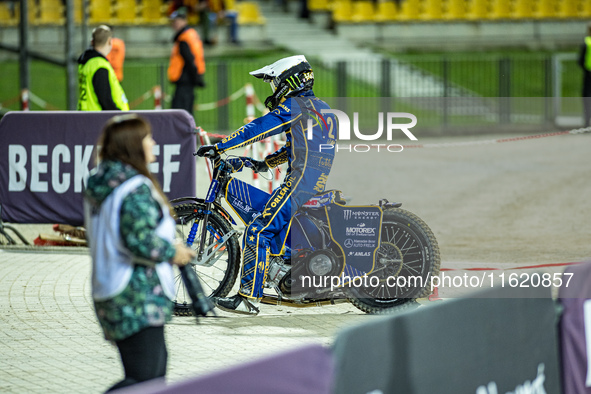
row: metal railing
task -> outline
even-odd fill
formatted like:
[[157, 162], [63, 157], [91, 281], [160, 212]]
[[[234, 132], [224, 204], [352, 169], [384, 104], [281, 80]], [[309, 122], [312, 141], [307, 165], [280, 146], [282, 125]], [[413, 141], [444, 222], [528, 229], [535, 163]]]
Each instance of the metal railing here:
[[[451, 127], [471, 127], [509, 125], [548, 125], [564, 112], [576, 116], [580, 110], [580, 89], [582, 76], [574, 54], [562, 55], [545, 54], [523, 55], [484, 55], [478, 56], [439, 56], [407, 55], [380, 61], [352, 61], [327, 63], [311, 60], [314, 67], [316, 96], [323, 98], [360, 98], [383, 97], [384, 109], [415, 113], [419, 119], [418, 127], [440, 128]], [[228, 133], [243, 125], [246, 117], [246, 102], [241, 90], [247, 82], [252, 83], [259, 101], [258, 108], [262, 109], [261, 103], [271, 92], [268, 85], [252, 78], [248, 72], [261, 66], [258, 61], [209, 61], [205, 77], [206, 88], [196, 90], [197, 107], [194, 113], [196, 123], [207, 131]], [[133, 109], [153, 109], [154, 102], [149, 93], [156, 86], [161, 86], [164, 94], [163, 107], [170, 108], [170, 98], [175, 88], [166, 79], [167, 63], [140, 63], [128, 61], [125, 67], [124, 89]], [[42, 73], [32, 73], [31, 91], [51, 105], [48, 109], [65, 108], [65, 79], [60, 82], [58, 66], [51, 66], [51, 79]], [[5, 91], [18, 95], [18, 88], [5, 81]], [[569, 100], [561, 99], [561, 109], [556, 106], [557, 98], [577, 98]], [[11, 97], [0, 96], [0, 104], [8, 101]], [[43, 97], [43, 90], [51, 91], [52, 97]], [[331, 100], [331, 105], [337, 105], [346, 101]]]

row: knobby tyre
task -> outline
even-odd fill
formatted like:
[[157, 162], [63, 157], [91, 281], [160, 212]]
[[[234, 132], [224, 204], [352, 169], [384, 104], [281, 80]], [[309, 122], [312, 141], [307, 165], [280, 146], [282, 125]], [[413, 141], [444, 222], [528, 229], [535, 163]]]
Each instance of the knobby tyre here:
[[431, 291], [431, 277], [439, 275], [440, 263], [440, 256], [439, 249], [435, 236], [426, 223], [415, 214], [399, 208], [384, 209], [382, 226], [381, 243], [377, 253], [374, 270], [368, 277], [369, 286], [351, 287], [349, 301], [363, 312], [377, 314], [390, 312], [393, 307], [397, 310], [416, 305], [415, 299], [428, 296]]
[[[205, 294], [210, 297], [224, 297], [229, 293], [235, 283], [240, 265], [240, 248], [237, 234], [231, 237], [220, 251], [221, 255], [217, 261], [210, 267], [199, 266], [195, 265], [192, 267], [198, 275], [202, 283]], [[186, 243], [191, 229], [194, 223], [200, 224], [203, 217], [204, 206], [200, 204], [182, 204], [174, 207], [176, 215], [176, 224], [177, 237]], [[226, 234], [232, 230], [231, 224], [220, 213], [212, 211], [208, 219], [205, 247], [218, 242]], [[191, 315], [190, 305], [191, 301], [185, 289], [179, 270], [175, 268], [175, 288], [174, 311], [177, 316]], [[191, 247], [196, 250], [200, 243], [201, 229], [199, 225], [196, 236]]]

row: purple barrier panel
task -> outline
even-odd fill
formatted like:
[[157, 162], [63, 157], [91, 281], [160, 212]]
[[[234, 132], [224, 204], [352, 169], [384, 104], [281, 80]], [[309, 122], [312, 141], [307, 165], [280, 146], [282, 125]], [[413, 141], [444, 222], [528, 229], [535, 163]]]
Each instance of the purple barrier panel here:
[[568, 267], [564, 272], [562, 286], [559, 291], [559, 300], [563, 307], [563, 310], [559, 325], [561, 350], [562, 384], [564, 394], [574, 394], [591, 393], [591, 362], [590, 358], [591, 352], [591, 262], [575, 266]]
[[560, 393], [560, 381], [556, 323], [556, 307], [549, 288], [523, 282], [524, 287], [498, 287], [480, 290], [473, 294], [475, 298], [457, 298], [373, 320], [358, 326], [347, 328], [338, 334], [333, 349], [336, 373], [334, 394], [366, 393], [411, 394], [487, 394]]
[[331, 394], [334, 375], [333, 360], [329, 350], [319, 345], [311, 345], [300, 349], [283, 353], [205, 376], [191, 379], [178, 383], [167, 385], [160, 379], [117, 390], [117, 394], [190, 394], [231, 394], [246, 393], [269, 394]]
[[[123, 114], [118, 111], [86, 112], [71, 111], [9, 112], [0, 120], [0, 199], [3, 220], [16, 223], [65, 223], [80, 226], [83, 222], [83, 211], [82, 192], [89, 169], [95, 167], [95, 145], [106, 121], [114, 116]], [[196, 149], [195, 120], [183, 110], [164, 110], [159, 111], [133, 111], [151, 123], [156, 144], [155, 151], [157, 162], [151, 164], [150, 169], [157, 177], [169, 199], [195, 195], [195, 161], [192, 154]]]

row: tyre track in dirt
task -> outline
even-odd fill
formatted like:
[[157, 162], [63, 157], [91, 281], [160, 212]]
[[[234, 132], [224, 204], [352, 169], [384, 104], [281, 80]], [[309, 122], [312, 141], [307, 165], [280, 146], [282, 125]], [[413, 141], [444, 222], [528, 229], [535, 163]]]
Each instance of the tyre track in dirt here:
[[[591, 235], [591, 208], [587, 196], [591, 196], [591, 172], [588, 167], [591, 142], [591, 135], [565, 135], [555, 137], [498, 144], [422, 149], [408, 149], [398, 154], [384, 153], [338, 153], [328, 186], [340, 189], [350, 196], [353, 204], [372, 203], [383, 197], [403, 202], [403, 207], [414, 212], [427, 222], [434, 232], [440, 244], [443, 264], [456, 262], [527, 263], [551, 263], [591, 259], [588, 240]], [[430, 140], [434, 142], [449, 142], [471, 140], [461, 137]]]

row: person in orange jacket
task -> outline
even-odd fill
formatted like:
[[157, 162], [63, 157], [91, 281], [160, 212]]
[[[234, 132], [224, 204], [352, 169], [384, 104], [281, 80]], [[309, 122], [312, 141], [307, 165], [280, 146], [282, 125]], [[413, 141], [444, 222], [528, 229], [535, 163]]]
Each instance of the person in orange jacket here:
[[175, 31], [174, 44], [170, 58], [168, 70], [168, 77], [170, 82], [174, 83], [176, 87], [172, 101], [172, 108], [185, 109], [189, 114], [193, 115], [193, 111], [195, 96], [194, 91], [195, 87], [205, 87], [203, 76], [205, 72], [205, 64], [203, 50], [203, 45], [198, 33], [187, 25], [187, 14], [185, 8], [180, 8], [173, 12], [170, 17], [172, 26]]
[[119, 82], [123, 81], [123, 68], [125, 57], [125, 44], [123, 40], [116, 37], [112, 37], [112, 48], [111, 52], [107, 55], [107, 59], [112, 66]]

